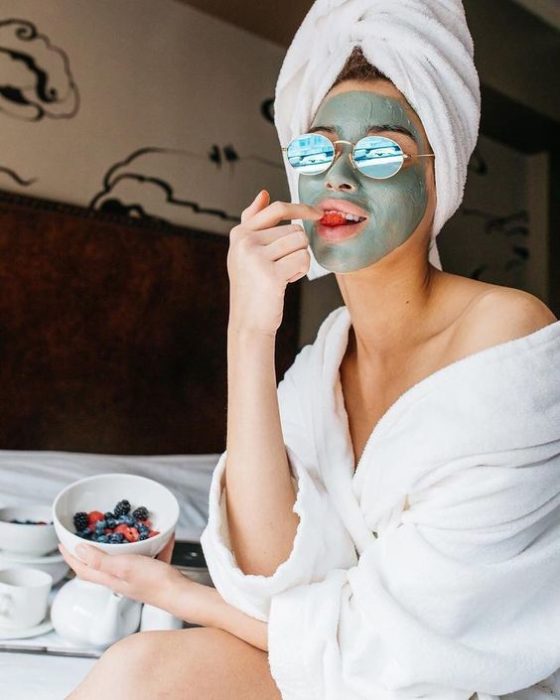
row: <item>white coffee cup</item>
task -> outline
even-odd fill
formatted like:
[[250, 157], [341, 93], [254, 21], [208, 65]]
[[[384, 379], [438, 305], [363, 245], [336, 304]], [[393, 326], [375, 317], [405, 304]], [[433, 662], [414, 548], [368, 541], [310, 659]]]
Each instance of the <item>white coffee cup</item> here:
[[46, 616], [49, 595], [53, 582], [52, 576], [46, 572], [28, 567], [14, 567], [0, 570], [0, 630], [4, 628], [15, 629], [31, 627], [40, 623]]
[[155, 630], [162, 630], [181, 629], [183, 626], [183, 621], [177, 618], [167, 611], [148, 604], [144, 604], [142, 610], [140, 627], [140, 631]]

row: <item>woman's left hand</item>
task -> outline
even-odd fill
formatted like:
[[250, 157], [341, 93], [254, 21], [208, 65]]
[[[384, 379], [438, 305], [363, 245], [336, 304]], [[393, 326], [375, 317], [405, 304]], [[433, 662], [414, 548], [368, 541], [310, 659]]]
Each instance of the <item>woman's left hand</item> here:
[[134, 554], [110, 555], [91, 545], [80, 543], [75, 550], [81, 559], [74, 556], [60, 543], [59, 549], [67, 563], [80, 579], [104, 586], [125, 597], [165, 609], [179, 587], [197, 584], [169, 564], [175, 540], [174, 534], [164, 548], [155, 559], [145, 555]]

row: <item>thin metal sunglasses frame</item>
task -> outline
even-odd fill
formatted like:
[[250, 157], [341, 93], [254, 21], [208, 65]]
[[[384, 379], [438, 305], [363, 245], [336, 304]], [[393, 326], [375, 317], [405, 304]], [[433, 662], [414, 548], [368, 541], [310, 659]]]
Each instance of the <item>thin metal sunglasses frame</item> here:
[[[408, 154], [402, 150], [401, 146], [395, 141], [387, 137], [380, 137], [395, 144], [402, 152], [403, 159], [397, 171], [386, 177], [378, 177], [368, 174], [360, 169], [356, 164], [354, 160], [353, 153], [355, 146], [362, 140], [369, 137], [367, 136], [360, 138], [357, 142], [353, 142], [346, 140], [339, 140], [331, 141], [328, 139], [331, 144], [335, 145], [335, 153], [332, 161], [324, 170], [317, 173], [306, 173], [302, 172], [298, 174], [311, 176], [319, 174], [323, 174], [331, 168], [341, 154], [341, 149], [336, 149], [336, 144], [346, 144], [352, 146], [352, 151], [350, 154], [350, 161], [354, 169], [361, 174], [372, 179], [387, 179], [397, 174], [403, 167], [405, 160], [423, 157], [435, 157], [435, 154]], [[287, 147], [282, 147], [281, 150], [286, 153], [292, 142], [307, 135], [306, 133], [294, 138]], [[297, 171], [295, 167], [290, 164], [293, 169]]]

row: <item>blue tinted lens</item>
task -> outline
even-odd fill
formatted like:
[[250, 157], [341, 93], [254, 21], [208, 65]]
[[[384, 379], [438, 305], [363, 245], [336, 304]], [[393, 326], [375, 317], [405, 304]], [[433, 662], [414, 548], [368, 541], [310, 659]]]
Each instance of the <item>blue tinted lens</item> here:
[[335, 153], [335, 148], [331, 141], [325, 136], [318, 134], [311, 134], [307, 133], [295, 138], [290, 143], [287, 148], [287, 157], [290, 164], [294, 169], [300, 173], [310, 175], [317, 174], [326, 171], [333, 162]]
[[400, 169], [404, 161], [404, 154], [399, 144], [389, 138], [376, 136], [368, 136], [359, 140], [355, 146], [353, 156], [356, 166], [364, 175], [377, 179], [383, 179], [388, 178], [396, 174]]

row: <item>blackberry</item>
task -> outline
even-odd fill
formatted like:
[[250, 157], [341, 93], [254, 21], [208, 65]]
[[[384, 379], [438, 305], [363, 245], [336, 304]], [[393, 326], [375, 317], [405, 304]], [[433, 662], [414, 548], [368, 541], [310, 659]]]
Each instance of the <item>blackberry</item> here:
[[88, 514], [85, 512], [78, 512], [73, 516], [73, 520], [74, 526], [76, 531], [82, 531], [87, 530], [88, 526]]
[[129, 513], [131, 507], [129, 501], [124, 499], [117, 503], [114, 509], [114, 514], [117, 518], [122, 515], [125, 515]]
[[143, 521], [148, 519], [149, 515], [149, 513], [146, 507], [142, 506], [140, 506], [133, 511], [132, 516], [137, 520]]

